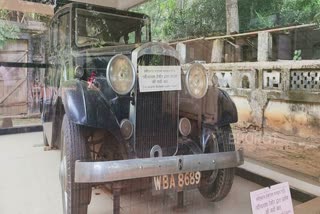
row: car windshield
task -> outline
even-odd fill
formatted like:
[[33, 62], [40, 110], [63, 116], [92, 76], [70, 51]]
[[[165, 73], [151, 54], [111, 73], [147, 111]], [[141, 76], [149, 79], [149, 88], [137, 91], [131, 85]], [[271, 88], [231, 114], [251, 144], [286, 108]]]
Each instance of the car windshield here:
[[130, 44], [147, 42], [149, 39], [148, 19], [145, 19], [129, 16], [118, 15], [100, 12], [92, 11], [81, 9], [76, 9], [76, 44], [81, 47], [83, 46], [94, 45], [98, 46], [103, 45], [115, 45]]

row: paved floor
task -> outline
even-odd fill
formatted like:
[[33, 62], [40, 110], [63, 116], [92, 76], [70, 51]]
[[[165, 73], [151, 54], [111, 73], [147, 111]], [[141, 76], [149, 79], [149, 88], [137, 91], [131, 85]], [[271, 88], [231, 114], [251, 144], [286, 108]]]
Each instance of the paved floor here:
[[[42, 145], [42, 132], [32, 133], [0, 136], [0, 167], [1, 171], [0, 176], [0, 214], [62, 214], [61, 195], [60, 186], [58, 176], [59, 161], [60, 161], [59, 151], [44, 151]], [[261, 188], [260, 186], [236, 176], [234, 184], [230, 193], [223, 201], [216, 203], [206, 202], [200, 195], [197, 190], [188, 192], [185, 196], [186, 209], [181, 213], [195, 213], [240, 214], [246, 214], [251, 213], [249, 196], [249, 192]], [[136, 193], [128, 193], [121, 198], [121, 209], [122, 213], [178, 213], [174, 208], [176, 202], [176, 194], [170, 194], [153, 196], [147, 191], [143, 191]], [[97, 214], [112, 213], [112, 196], [105, 190], [95, 189], [92, 195], [92, 201], [89, 207], [89, 214]]]

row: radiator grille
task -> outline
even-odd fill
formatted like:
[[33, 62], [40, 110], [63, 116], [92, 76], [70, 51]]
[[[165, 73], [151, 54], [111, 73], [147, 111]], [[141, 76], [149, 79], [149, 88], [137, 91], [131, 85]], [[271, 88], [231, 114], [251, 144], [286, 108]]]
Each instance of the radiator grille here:
[[[152, 92], [142, 93], [138, 91], [137, 95], [136, 112], [136, 136], [135, 147], [138, 157], [150, 157], [150, 150], [154, 145], [158, 145], [162, 148], [163, 156], [169, 156], [175, 154], [177, 147], [177, 138], [179, 110], [178, 109], [179, 96], [178, 91]], [[139, 64], [148, 65], [178, 65], [178, 61], [174, 58], [166, 56], [158, 56], [146, 55], [139, 59]]]

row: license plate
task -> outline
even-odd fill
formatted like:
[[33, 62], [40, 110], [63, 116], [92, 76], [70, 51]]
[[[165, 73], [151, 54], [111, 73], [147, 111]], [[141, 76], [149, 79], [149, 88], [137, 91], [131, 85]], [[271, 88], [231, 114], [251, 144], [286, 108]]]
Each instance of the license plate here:
[[153, 190], [157, 191], [168, 190], [173, 190], [180, 191], [186, 189], [190, 189], [198, 186], [200, 182], [201, 177], [201, 173], [199, 171], [195, 172], [190, 172], [175, 174], [168, 175], [154, 176], [152, 181], [153, 185]]

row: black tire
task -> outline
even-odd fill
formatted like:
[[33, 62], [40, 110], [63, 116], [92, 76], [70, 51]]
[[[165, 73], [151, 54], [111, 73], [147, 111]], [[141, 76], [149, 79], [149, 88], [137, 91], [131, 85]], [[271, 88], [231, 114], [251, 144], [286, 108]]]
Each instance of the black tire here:
[[61, 129], [63, 117], [59, 115], [57, 115], [53, 122], [53, 132], [54, 134], [52, 136], [52, 141], [51, 146], [56, 149], [61, 149], [61, 130], [63, 129]]
[[62, 102], [60, 96], [57, 101], [55, 111], [55, 115], [53, 119], [53, 130], [52, 141], [52, 147], [57, 149], [61, 149], [61, 130], [63, 119], [63, 117], [65, 113], [64, 111]]
[[[226, 169], [222, 169], [211, 171], [201, 172], [201, 179], [200, 183], [199, 190], [202, 196], [210, 201], [214, 202], [219, 201], [225, 198], [230, 191], [234, 180], [235, 168], [228, 168]], [[205, 151], [206, 153], [221, 152], [235, 151], [234, 140], [231, 128], [229, 124], [228, 126], [220, 127], [212, 131], [216, 139], [211, 138], [207, 146]], [[215, 147], [215, 145], [217, 142], [219, 146]]]
[[90, 184], [79, 184], [74, 182], [75, 160], [90, 160], [90, 155], [86, 139], [83, 135], [82, 127], [70, 121], [66, 115], [64, 115], [61, 131], [61, 157], [60, 176], [60, 180], [62, 188], [62, 194], [64, 214], [87, 214], [87, 207], [90, 202], [91, 198], [91, 193], [92, 189]]

